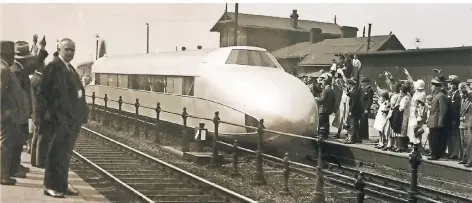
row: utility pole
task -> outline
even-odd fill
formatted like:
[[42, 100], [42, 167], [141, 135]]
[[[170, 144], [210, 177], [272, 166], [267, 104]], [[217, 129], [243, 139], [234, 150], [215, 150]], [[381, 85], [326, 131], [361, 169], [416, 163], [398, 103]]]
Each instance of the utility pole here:
[[96, 34], [96, 60], [98, 60], [99, 50], [99, 34]]
[[234, 35], [234, 46], [238, 46], [238, 13], [239, 15], [238, 8], [238, 3], [236, 3], [235, 6], [235, 20]]
[[146, 23], [147, 29], [147, 52], [145, 53], [149, 53], [149, 25], [150, 24]]

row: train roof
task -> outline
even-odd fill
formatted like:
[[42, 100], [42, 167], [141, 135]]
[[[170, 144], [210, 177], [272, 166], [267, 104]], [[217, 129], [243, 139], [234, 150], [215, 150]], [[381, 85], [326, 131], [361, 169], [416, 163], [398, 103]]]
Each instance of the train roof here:
[[93, 64], [92, 68], [92, 72], [97, 73], [126, 74], [143, 74], [154, 75], [152, 74], [167, 75], [199, 76], [199, 66], [203, 63], [211, 63], [224, 64], [232, 49], [242, 49], [262, 51], [266, 51], [266, 50], [258, 47], [238, 46], [233, 47], [229, 47], [210, 49], [190, 50], [184, 51], [162, 52], [155, 54], [143, 54], [127, 55], [102, 57]]

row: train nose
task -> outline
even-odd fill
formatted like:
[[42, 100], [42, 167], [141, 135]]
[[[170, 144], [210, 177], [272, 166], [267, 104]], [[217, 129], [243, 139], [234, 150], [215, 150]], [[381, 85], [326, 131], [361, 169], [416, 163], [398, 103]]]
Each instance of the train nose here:
[[253, 117], [265, 119], [265, 128], [284, 132], [297, 133], [305, 133], [308, 125], [316, 120], [317, 109], [314, 97], [308, 87], [301, 81], [297, 78], [283, 71], [275, 69], [276, 70], [267, 70], [259, 72], [252, 72], [242, 75], [235, 74], [230, 78], [242, 78], [237, 82], [238, 88], [242, 92], [233, 91], [235, 100], [238, 99], [244, 106], [247, 112], [251, 112]]

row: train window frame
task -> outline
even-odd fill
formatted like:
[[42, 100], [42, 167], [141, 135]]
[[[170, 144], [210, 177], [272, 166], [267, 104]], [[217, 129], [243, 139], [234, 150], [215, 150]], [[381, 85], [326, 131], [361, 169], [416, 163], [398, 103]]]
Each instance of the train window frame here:
[[[233, 49], [228, 56], [226, 61], [225, 64], [237, 65], [252, 66], [264, 67], [271, 68], [278, 68], [277, 64], [276, 64], [268, 54], [270, 54], [266, 51], [253, 50], [241, 49]], [[250, 59], [250, 55], [251, 55], [255, 56], [256, 54], [259, 60], [259, 64], [253, 60]], [[247, 59], [244, 62], [243, 59]]]

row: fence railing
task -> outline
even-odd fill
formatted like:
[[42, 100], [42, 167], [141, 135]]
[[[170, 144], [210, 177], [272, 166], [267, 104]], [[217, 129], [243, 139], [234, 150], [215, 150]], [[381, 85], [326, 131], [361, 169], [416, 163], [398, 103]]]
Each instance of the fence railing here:
[[[140, 129], [144, 127], [144, 136], [149, 137], [149, 131], [154, 130], [154, 143], [158, 144], [161, 140], [161, 113], [180, 115], [182, 119], [181, 152], [189, 152], [189, 138], [187, 122], [188, 117], [213, 122], [214, 129], [211, 135], [212, 141], [210, 166], [217, 167], [218, 149], [218, 145], [222, 145], [228, 147], [232, 147], [233, 151], [231, 176], [239, 176], [238, 163], [239, 151], [255, 154], [255, 167], [253, 183], [256, 185], [261, 185], [266, 184], [263, 167], [263, 158], [282, 162], [284, 168], [282, 194], [290, 194], [288, 182], [290, 174], [290, 170], [298, 170], [290, 165], [314, 169], [316, 173], [310, 173], [316, 177], [316, 186], [313, 195], [313, 202], [324, 202], [325, 197], [324, 192], [324, 180], [331, 184], [350, 189], [355, 191], [357, 202], [363, 202], [366, 194], [373, 197], [388, 201], [397, 202], [417, 202], [418, 199], [428, 202], [440, 202], [422, 195], [418, 191], [418, 169], [422, 159], [417, 146], [415, 146], [413, 151], [409, 156], [409, 162], [411, 167], [410, 174], [410, 185], [407, 192], [390, 188], [367, 181], [362, 171], [354, 178], [327, 170], [323, 170], [323, 146], [327, 143], [334, 145], [340, 145], [340, 143], [324, 139], [323, 136], [314, 137], [310, 137], [271, 130], [265, 128], [263, 119], [258, 120], [258, 127], [241, 125], [227, 121], [222, 121], [219, 116], [219, 112], [214, 112], [214, 118], [205, 118], [188, 114], [187, 110], [184, 106], [181, 113], [171, 112], [162, 108], [159, 102], [156, 102], [156, 107], [141, 106], [137, 98], [134, 103], [124, 102], [122, 96], [115, 100], [108, 98], [106, 93], [103, 98], [96, 96], [94, 91], [91, 96], [86, 95], [92, 99], [90, 117], [93, 120], [99, 121], [107, 126], [111, 125], [110, 119], [114, 119], [117, 123], [117, 130], [123, 130], [123, 125], [128, 133], [132, 127], [128, 121], [134, 121], [134, 130], [133, 135], [137, 136], [141, 135]], [[314, 167], [299, 163], [290, 161], [287, 152], [283, 159], [265, 154], [263, 153], [264, 135], [267, 132], [294, 138], [310, 140], [318, 144], [317, 165], [318, 166]], [[249, 150], [238, 146], [237, 140], [232, 144], [219, 141], [219, 127], [221, 123], [256, 130], [258, 138], [256, 151]], [[155, 118], [152, 118], [140, 115], [140, 109], [149, 109], [155, 111]], [[135, 106], [135, 112], [123, 111], [123, 105]], [[118, 105], [118, 109], [110, 108], [108, 102], [116, 102]], [[370, 188], [375, 188], [397, 194], [391, 195], [380, 192]], [[98, 99], [103, 100], [104, 104], [103, 106], [95, 104]], [[197, 151], [202, 151], [201, 143], [197, 143]], [[202, 122], [198, 129], [200, 130], [205, 127]], [[400, 198], [399, 195], [406, 196], [407, 199]]]

